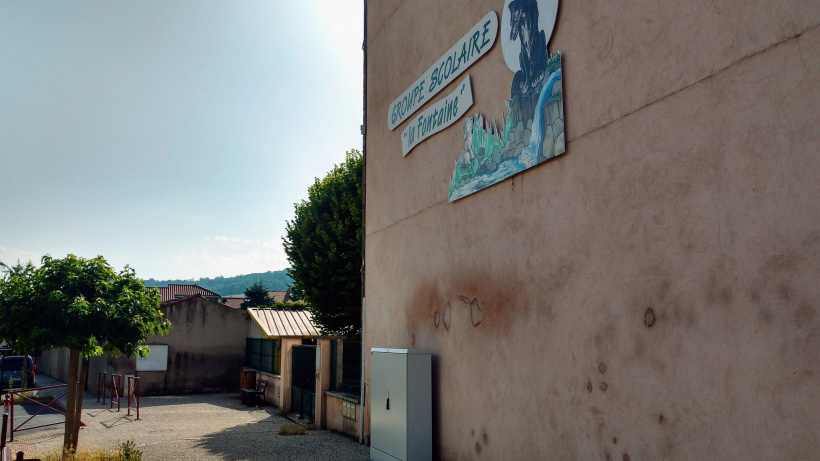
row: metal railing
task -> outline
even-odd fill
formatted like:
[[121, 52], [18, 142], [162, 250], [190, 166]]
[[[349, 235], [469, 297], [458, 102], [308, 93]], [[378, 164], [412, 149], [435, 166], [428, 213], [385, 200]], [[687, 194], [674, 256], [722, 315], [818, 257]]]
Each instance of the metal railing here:
[[102, 398], [102, 405], [105, 405], [106, 397], [106, 392], [107, 372], [99, 372], [98, 375], [97, 400], [98, 403], [100, 403], [100, 398]]
[[112, 374], [111, 379], [110, 404], [110, 409], [113, 409], [114, 403], [114, 399], [116, 398], [117, 407], [117, 411], [120, 411], [120, 395], [122, 380], [121, 382], [122, 375]]
[[[6, 403], [6, 408], [10, 407], [10, 437], [9, 441], [14, 442], [14, 433], [40, 428], [57, 425], [65, 424], [65, 421], [34, 426], [27, 427], [23, 428], [24, 425], [43, 412], [49, 410], [65, 415], [65, 410], [51, 405], [67, 394], [67, 383], [62, 385], [50, 386], [25, 390], [10, 391], [5, 397]], [[38, 411], [23, 422], [15, 427], [14, 422], [14, 417], [15, 395], [19, 398], [21, 403], [27, 401], [38, 405], [42, 407]], [[51, 389], [66, 389], [63, 393], [52, 399], [47, 405], [41, 402], [32, 398], [27, 394], [34, 391], [42, 391]]]
[[132, 404], [136, 403], [133, 408], [136, 412], [136, 420], [139, 420], [139, 395], [140, 391], [139, 384], [139, 377], [131, 376], [127, 376], [128, 408], [127, 415], [131, 416]]

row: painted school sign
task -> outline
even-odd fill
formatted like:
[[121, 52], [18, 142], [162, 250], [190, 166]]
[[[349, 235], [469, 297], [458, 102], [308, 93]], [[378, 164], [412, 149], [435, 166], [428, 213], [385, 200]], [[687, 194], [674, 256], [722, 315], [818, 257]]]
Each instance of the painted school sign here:
[[387, 120], [389, 129], [392, 130], [412, 115], [432, 97], [453, 81], [468, 68], [491, 49], [498, 33], [498, 20], [495, 12], [491, 11], [483, 18], [469, 31], [414, 83], [390, 105]]

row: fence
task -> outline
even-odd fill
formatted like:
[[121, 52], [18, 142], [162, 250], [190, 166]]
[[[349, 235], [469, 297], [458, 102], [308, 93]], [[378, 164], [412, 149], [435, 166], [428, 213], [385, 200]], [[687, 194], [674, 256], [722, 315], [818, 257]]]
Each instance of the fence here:
[[[50, 386], [25, 390], [10, 391], [6, 397], [6, 408], [10, 407], [10, 441], [14, 442], [14, 433], [51, 426], [65, 424], [65, 421], [27, 427], [22, 427], [45, 410], [50, 410], [60, 414], [65, 415], [65, 411], [60, 408], [51, 406], [67, 393], [67, 384], [62, 385]], [[14, 418], [15, 396], [19, 398], [21, 402], [29, 401], [42, 407], [38, 411], [23, 422], [15, 427]], [[34, 391], [43, 391], [53, 389], [62, 389], [66, 389], [63, 393], [52, 399], [47, 405], [30, 397], [28, 394]]]

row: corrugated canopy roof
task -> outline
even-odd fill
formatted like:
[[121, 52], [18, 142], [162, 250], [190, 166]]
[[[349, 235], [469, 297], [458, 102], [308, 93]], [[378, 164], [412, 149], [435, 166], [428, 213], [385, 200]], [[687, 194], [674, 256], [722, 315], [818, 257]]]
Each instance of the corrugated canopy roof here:
[[316, 337], [320, 336], [319, 329], [313, 324], [311, 312], [303, 309], [248, 308], [247, 310], [253, 320], [269, 338], [296, 337]]

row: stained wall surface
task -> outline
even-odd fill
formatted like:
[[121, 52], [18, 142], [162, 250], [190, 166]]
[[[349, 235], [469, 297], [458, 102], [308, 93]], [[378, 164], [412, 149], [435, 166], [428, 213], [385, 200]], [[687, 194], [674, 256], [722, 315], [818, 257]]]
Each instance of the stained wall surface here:
[[[367, 1], [367, 100], [366, 113], [365, 347], [418, 348], [434, 352], [434, 450], [441, 459], [819, 459], [820, 452], [820, 260], [820, 1], [788, 0], [775, 2], [707, 1], [561, 2], [549, 51], [562, 50], [566, 154], [453, 203], [447, 201], [449, 176], [464, 144], [459, 123], [430, 138], [402, 158], [400, 135], [407, 122], [390, 132], [386, 122], [389, 105], [491, 9], [502, 14], [503, 1]], [[490, 53], [469, 69], [475, 103], [469, 113], [502, 118], [512, 78], [501, 53], [500, 36]], [[451, 85], [430, 101], [454, 91]]]
[[[136, 371], [136, 359], [119, 354], [116, 358], [108, 354], [90, 359], [87, 390], [93, 394], [97, 393], [99, 373], [106, 372], [109, 386], [112, 373], [123, 375], [122, 386], [126, 386], [125, 375], [134, 375], [140, 377], [140, 390], [143, 395], [162, 394], [177, 394], [238, 391], [241, 371], [245, 358], [245, 347], [249, 318], [247, 312], [199, 297], [167, 305], [161, 308], [164, 315], [171, 323], [170, 332], [164, 335], [148, 335], [145, 345], [168, 345], [168, 369], [164, 371]], [[67, 353], [61, 364], [67, 371]]]

